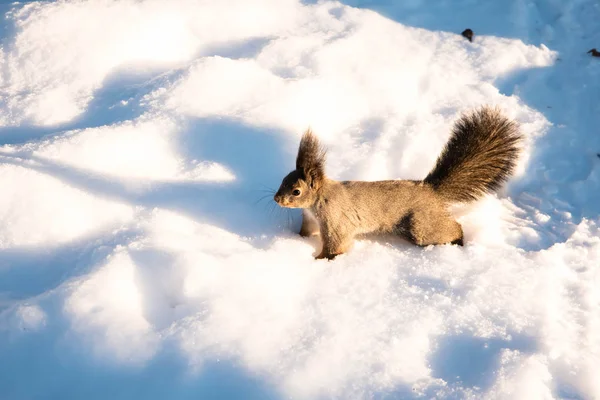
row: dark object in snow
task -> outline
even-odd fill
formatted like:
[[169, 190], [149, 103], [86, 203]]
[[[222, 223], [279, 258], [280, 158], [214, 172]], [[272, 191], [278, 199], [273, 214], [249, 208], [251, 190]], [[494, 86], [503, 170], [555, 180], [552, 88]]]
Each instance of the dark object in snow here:
[[470, 29], [465, 29], [461, 34], [462, 36], [466, 38], [471, 42], [474, 34], [472, 30]]
[[599, 153], [597, 155], [600, 159], [600, 153]]
[[512, 174], [519, 155], [519, 143], [522, 138], [516, 123], [503, 116], [498, 109], [484, 107], [461, 116], [454, 124], [448, 141], [437, 160], [436, 164], [424, 180], [350, 181], [337, 181], [327, 178], [324, 170], [326, 158], [325, 150], [310, 129], [305, 132], [300, 142], [295, 169], [284, 178], [273, 199], [282, 207], [304, 209], [300, 236], [320, 235], [323, 247], [316, 259], [331, 259], [348, 251], [357, 235], [376, 232], [397, 235], [418, 246], [424, 246], [449, 243], [463, 246], [463, 229], [448, 211], [448, 205], [454, 203], [468, 203], [497, 190]]
[[589, 51], [586, 53], [590, 54], [595, 57], [600, 57], [600, 52], [598, 51], [594, 48]]

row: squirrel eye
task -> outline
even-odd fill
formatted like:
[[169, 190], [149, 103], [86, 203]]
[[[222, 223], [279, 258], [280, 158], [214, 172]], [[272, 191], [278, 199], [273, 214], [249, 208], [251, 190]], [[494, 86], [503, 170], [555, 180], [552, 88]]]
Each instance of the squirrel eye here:
[[292, 193], [295, 196], [299, 196], [301, 193], [302, 192], [298, 189], [294, 189]]

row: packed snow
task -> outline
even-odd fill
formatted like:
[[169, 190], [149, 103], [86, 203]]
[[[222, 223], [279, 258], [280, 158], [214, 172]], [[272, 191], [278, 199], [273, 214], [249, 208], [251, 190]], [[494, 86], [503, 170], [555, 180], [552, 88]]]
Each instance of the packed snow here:
[[[412, 1], [185, 0], [66, 0], [4, 4], [0, 48], [0, 393], [1, 399], [58, 398], [215, 398], [246, 399], [315, 398], [600, 399], [600, 60], [585, 52], [600, 45], [600, 5], [596, 0]], [[358, 239], [351, 251], [330, 262], [316, 259], [318, 240], [298, 237], [299, 212], [279, 209], [271, 199], [282, 178], [292, 169], [300, 135], [310, 125], [328, 149], [327, 174], [334, 179], [422, 179], [434, 163], [454, 121], [463, 112], [483, 104], [496, 105], [519, 123], [526, 138], [516, 174], [498, 194], [452, 209], [464, 228], [466, 245], [417, 248], [393, 236]], [[472, 44], [459, 34], [468, 27], [476, 32]]]

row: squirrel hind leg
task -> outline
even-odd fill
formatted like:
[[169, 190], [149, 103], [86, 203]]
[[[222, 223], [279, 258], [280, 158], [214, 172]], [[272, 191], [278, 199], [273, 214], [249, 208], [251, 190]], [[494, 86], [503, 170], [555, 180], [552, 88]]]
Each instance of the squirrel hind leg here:
[[450, 242], [450, 244], [454, 245], [463, 246], [464, 246], [464, 239], [462, 235], [461, 237]]
[[451, 217], [446, 210], [430, 210], [411, 210], [400, 220], [396, 227], [396, 233], [403, 237], [415, 245], [422, 246], [445, 244], [449, 243], [464, 246], [463, 232], [461, 225]]

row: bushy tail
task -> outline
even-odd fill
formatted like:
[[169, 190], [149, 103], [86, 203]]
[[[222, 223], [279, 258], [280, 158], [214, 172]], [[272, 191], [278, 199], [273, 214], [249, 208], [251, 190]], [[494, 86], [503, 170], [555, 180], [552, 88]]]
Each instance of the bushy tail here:
[[487, 193], [494, 192], [512, 175], [520, 152], [519, 145], [522, 138], [516, 123], [503, 116], [498, 109], [483, 107], [469, 114], [465, 114], [455, 123], [449, 140], [437, 160], [434, 168], [423, 181], [429, 184], [448, 202], [467, 202], [475, 200]]

